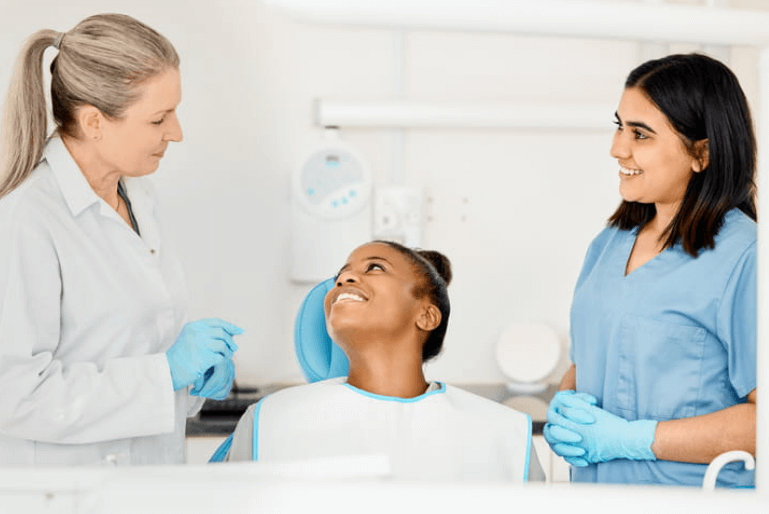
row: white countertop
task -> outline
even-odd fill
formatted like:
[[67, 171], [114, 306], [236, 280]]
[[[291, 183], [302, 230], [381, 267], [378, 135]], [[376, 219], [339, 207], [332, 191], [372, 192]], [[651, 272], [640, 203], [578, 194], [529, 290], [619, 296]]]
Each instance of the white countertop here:
[[[528, 484], [522, 485], [434, 483], [398, 483], [374, 478], [381, 470], [381, 463], [374, 460], [358, 463], [365, 478], [350, 479], [350, 462], [318, 467], [310, 465], [277, 466], [260, 463], [234, 463], [226, 465], [92, 469], [22, 469], [0, 472], [0, 512], [110, 513], [162, 512], [169, 513], [225, 512], [229, 514], [252, 512], [287, 513], [326, 512], [359, 512], [392, 514], [399, 511], [418, 512], [509, 512], [520, 509], [556, 512], [626, 513], [632, 514], [696, 512], [700, 514], [732, 512], [765, 512], [769, 497], [756, 491], [728, 490], [709, 492], [688, 488]], [[313, 470], [322, 469], [325, 479], [313, 478]]]

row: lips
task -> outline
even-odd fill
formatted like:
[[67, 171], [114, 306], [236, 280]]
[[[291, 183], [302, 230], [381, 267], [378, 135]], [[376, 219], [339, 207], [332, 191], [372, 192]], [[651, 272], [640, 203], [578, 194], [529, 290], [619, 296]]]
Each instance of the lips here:
[[350, 287], [339, 288], [334, 291], [331, 300], [331, 306], [338, 303], [359, 302], [364, 302], [368, 300], [368, 296], [358, 289]]

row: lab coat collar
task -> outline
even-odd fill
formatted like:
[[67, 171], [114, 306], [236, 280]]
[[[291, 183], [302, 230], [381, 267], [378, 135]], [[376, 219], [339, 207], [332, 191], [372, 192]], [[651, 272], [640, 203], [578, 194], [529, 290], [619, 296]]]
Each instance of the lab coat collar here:
[[132, 209], [141, 233], [141, 237], [149, 246], [157, 251], [161, 248], [162, 244], [159, 229], [156, 222], [155, 205], [156, 200], [155, 187], [150, 177], [145, 176], [137, 177], [131, 177], [123, 176], [121, 180], [132, 205]]
[[58, 183], [67, 204], [73, 216], [77, 216], [93, 204], [98, 203], [101, 199], [91, 187], [84, 175], [59, 136], [52, 136], [48, 141], [44, 150], [43, 157], [48, 163]]

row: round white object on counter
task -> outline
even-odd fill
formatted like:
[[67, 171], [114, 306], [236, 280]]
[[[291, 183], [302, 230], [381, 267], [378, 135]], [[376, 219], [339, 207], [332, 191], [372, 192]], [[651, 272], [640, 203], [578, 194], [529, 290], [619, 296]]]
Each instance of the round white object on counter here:
[[554, 330], [544, 323], [528, 322], [515, 322], [507, 326], [500, 336], [496, 348], [496, 358], [501, 370], [509, 380], [516, 383], [529, 384], [540, 383], [552, 373], [559, 362], [562, 349], [558, 336]]

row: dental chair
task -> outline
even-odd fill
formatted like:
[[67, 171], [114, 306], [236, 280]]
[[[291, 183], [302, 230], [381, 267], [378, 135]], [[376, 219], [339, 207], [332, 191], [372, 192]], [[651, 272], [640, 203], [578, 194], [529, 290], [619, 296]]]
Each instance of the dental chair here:
[[326, 329], [324, 306], [324, 299], [326, 295], [334, 286], [335, 280], [331, 278], [318, 284], [308, 293], [300, 307], [295, 322], [294, 344], [297, 357], [305, 377], [310, 383], [347, 375], [349, 370], [349, 362], [343, 351], [331, 339]]

